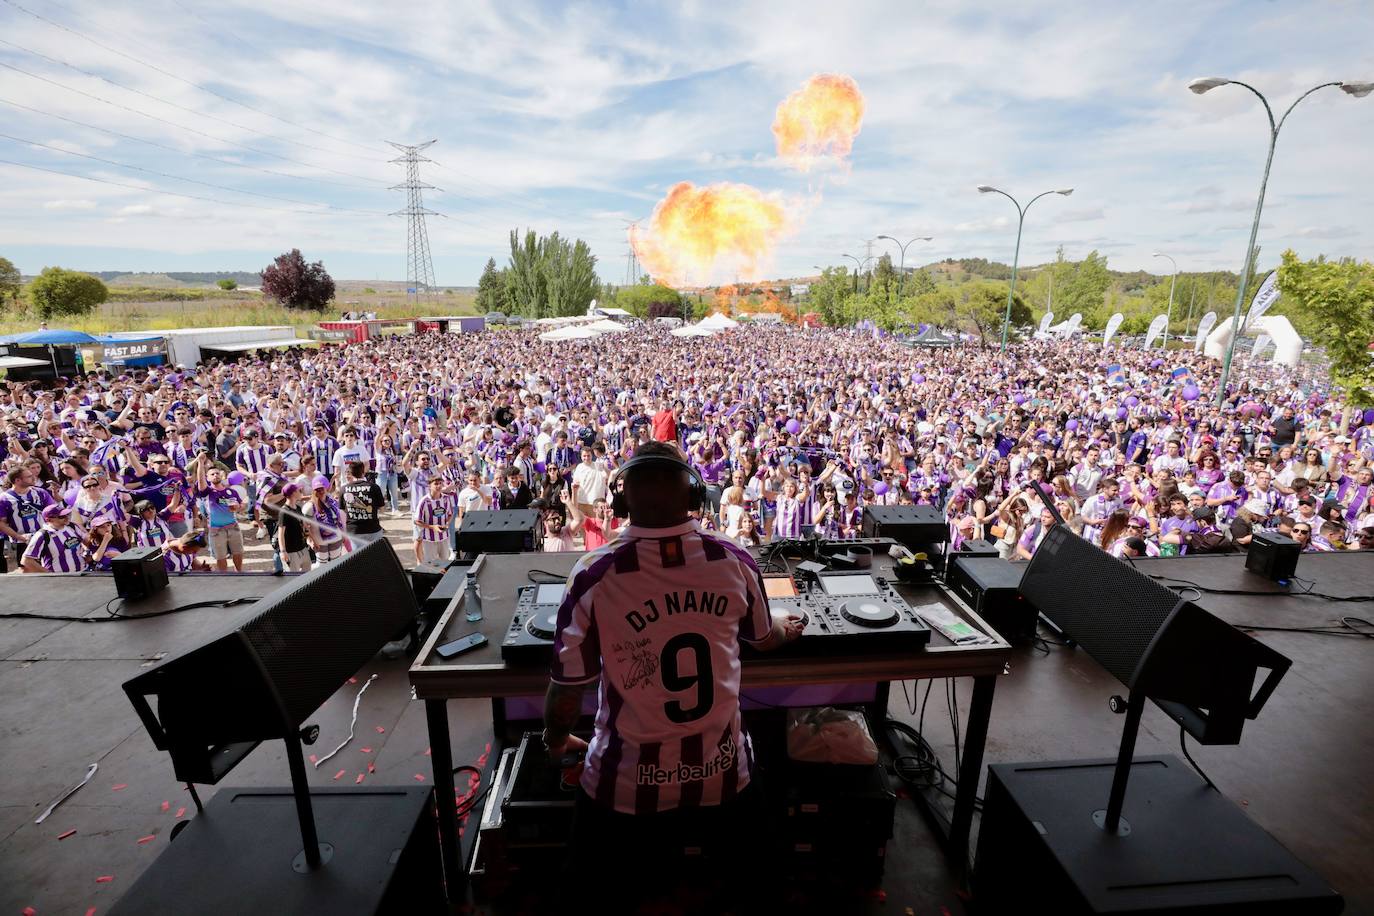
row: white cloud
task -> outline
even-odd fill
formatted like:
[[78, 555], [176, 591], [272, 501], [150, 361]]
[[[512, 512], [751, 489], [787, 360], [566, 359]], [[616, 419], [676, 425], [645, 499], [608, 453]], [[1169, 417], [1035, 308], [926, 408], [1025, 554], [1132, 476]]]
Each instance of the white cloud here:
[[47, 210], [88, 210], [95, 209], [98, 205], [95, 201], [86, 199], [57, 199], [46, 202], [42, 204], [43, 208]]
[[[1198, 97], [1185, 91], [1189, 77], [1213, 71], [1253, 81], [1281, 105], [1324, 78], [1348, 76], [1366, 62], [1374, 9], [1346, 4], [1338, 18], [1269, 3], [1260, 17], [1238, 0], [1221, 0], [1204, 20], [1182, 1], [1121, 8], [1078, 0], [1019, 11], [991, 2], [940, 0], [909, 9], [860, 0], [840, 15], [820, 0], [800, 0], [781, 14], [775, 3], [639, 8], [463, 0], [423, 0], [399, 6], [348, 0], [230, 0], [213, 7], [133, 0], [122, 4], [56, 6], [44, 13], [123, 49], [284, 120], [222, 100], [7, 9], [5, 39], [238, 127], [192, 114], [1, 47], [0, 60], [202, 133], [196, 134], [0, 69], [0, 98], [169, 146], [166, 150], [5, 106], [6, 133], [231, 188], [384, 213], [401, 208], [400, 170], [383, 140], [439, 139], [421, 176], [444, 189], [425, 198], [451, 218], [430, 220], [431, 243], [445, 282], [473, 282], [487, 256], [500, 256], [512, 225], [589, 238], [608, 278], [623, 273], [625, 219], [643, 218], [674, 182], [746, 181], [770, 192], [805, 198], [817, 182], [779, 167], [768, 128], [777, 102], [816, 70], [849, 72], [865, 92], [868, 112], [843, 184], [830, 175], [804, 226], [778, 250], [778, 272], [808, 272], [880, 234], [937, 236], [908, 250], [908, 262], [960, 255], [1010, 260], [1016, 229], [1010, 202], [979, 197], [971, 186], [988, 181], [1024, 199], [1046, 188], [1074, 185], [1074, 199], [1038, 202], [1026, 219], [1021, 261], [1047, 261], [1058, 245], [1111, 251], [1113, 267], [1153, 269], [1151, 249], [1186, 253], [1181, 269], [1235, 268], [1241, 259], [1264, 159], [1267, 124], [1256, 99], [1232, 86]], [[145, 189], [139, 191], [0, 164], [0, 247], [27, 246], [36, 265], [47, 249], [87, 247], [95, 268], [138, 250], [174, 263], [252, 249], [252, 258], [305, 243], [337, 254], [336, 276], [387, 262], [394, 277], [404, 269], [404, 221], [359, 213], [262, 211], [157, 194], [163, 190], [247, 203], [251, 198], [0, 141], [0, 158]], [[1290, 244], [1304, 254], [1372, 256], [1374, 229], [1354, 217], [1374, 207], [1374, 189], [1358, 179], [1374, 139], [1374, 104], [1323, 89], [1290, 117], [1275, 157], [1260, 243], [1269, 255]], [[285, 174], [265, 174], [185, 154], [199, 153]], [[107, 216], [126, 221], [112, 238]], [[1257, 68], [1252, 48], [1268, 49]]]

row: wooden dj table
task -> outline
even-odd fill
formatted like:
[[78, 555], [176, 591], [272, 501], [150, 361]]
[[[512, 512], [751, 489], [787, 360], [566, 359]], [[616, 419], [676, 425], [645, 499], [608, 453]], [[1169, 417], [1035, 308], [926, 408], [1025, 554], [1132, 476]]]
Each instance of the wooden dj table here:
[[[478, 582], [483, 618], [469, 623], [462, 592], [451, 601], [426, 640], [409, 672], [416, 697], [425, 702], [445, 870], [451, 900], [462, 900], [475, 829], [460, 838], [456, 807], [451, 803], [455, 792], [446, 700], [457, 698], [492, 698], [495, 740], [481, 784], [490, 785], [503, 743], [508, 740], [508, 701], [519, 697], [540, 704], [549, 682], [547, 666], [510, 665], [501, 658], [501, 647], [515, 610], [519, 588], [533, 583], [532, 573], [568, 574], [582, 553], [485, 554], [479, 561]], [[1011, 656], [1011, 647], [943, 584], [897, 584], [890, 557], [878, 555], [869, 573], [888, 577], [914, 608], [938, 602], [995, 640], [989, 645], [955, 646], [934, 630], [928, 647], [918, 651], [792, 656], [783, 655], [745, 656], [742, 668], [742, 690], [813, 685], [876, 685], [872, 705], [880, 723], [886, 714], [889, 683], [911, 679], [973, 677], [974, 683], [952, 817], [930, 799], [915, 795], [934, 819], [959, 870], [966, 868], [971, 825], [996, 681]], [[435, 647], [475, 632], [485, 634], [488, 643], [447, 661], [436, 655]]]

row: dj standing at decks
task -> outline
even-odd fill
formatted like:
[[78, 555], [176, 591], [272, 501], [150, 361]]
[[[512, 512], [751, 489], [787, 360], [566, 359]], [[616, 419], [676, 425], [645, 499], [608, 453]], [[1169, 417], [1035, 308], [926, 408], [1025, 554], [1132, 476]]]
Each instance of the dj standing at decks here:
[[[618, 539], [585, 555], [574, 568], [558, 615], [555, 654], [545, 708], [545, 742], [552, 760], [586, 753], [580, 776], [571, 849], [576, 879], [590, 886], [619, 889], [626, 905], [678, 867], [684, 840], [716, 842], [713, 875], [756, 879], [760, 844], [749, 839], [756, 823], [753, 750], [739, 710], [740, 640], [767, 651], [801, 634], [800, 618], [772, 619], [754, 557], [725, 537], [701, 530], [688, 514], [705, 500], [705, 486], [674, 444], [653, 442], [642, 445], [610, 484], [615, 514], [631, 520]], [[590, 745], [570, 733], [580, 716], [584, 686], [599, 682], [595, 729]]]

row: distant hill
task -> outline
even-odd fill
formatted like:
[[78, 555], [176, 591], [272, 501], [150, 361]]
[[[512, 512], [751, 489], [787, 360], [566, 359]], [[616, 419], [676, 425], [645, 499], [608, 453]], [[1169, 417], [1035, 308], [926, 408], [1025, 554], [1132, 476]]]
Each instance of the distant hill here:
[[112, 286], [131, 286], [153, 288], [210, 287], [222, 279], [232, 279], [242, 286], [257, 286], [261, 279], [259, 273], [242, 271], [139, 273], [127, 271], [87, 271]]

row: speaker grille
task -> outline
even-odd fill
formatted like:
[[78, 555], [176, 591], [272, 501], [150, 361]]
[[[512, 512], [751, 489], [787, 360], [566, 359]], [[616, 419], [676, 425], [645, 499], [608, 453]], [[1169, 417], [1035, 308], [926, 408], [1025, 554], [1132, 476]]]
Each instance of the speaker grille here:
[[1047, 533], [1020, 582], [1020, 593], [1120, 681], [1130, 687], [1136, 666], [1180, 598], [1175, 593], [1132, 567], [1058, 525]]
[[343, 558], [298, 578], [259, 602], [262, 611], [240, 627], [279, 693], [294, 724], [300, 724], [413, 618], [417, 608], [409, 580], [391, 546], [383, 539], [366, 544]]

